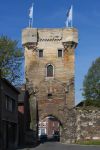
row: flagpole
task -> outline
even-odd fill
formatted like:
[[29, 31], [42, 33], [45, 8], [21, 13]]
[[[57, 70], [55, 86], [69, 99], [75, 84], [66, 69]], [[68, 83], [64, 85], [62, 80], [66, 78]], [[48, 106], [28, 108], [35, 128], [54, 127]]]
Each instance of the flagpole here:
[[66, 20], [66, 27], [68, 27], [68, 20]]
[[32, 28], [33, 24], [33, 2], [29, 10], [29, 28]]
[[[33, 27], [33, 13], [32, 16], [32, 22], [31, 27]], [[33, 2], [32, 4], [33, 10], [34, 12], [34, 6], [33, 8], [34, 4]]]
[[31, 26], [31, 22], [29, 18], [29, 29]]
[[72, 28], [73, 26], [73, 4], [72, 6]]
[[74, 6], [75, 2], [76, 1], [72, 0], [72, 28], [74, 24], [73, 22], [74, 16]]
[[71, 27], [73, 27], [73, 5], [71, 6], [72, 8], [72, 16]]

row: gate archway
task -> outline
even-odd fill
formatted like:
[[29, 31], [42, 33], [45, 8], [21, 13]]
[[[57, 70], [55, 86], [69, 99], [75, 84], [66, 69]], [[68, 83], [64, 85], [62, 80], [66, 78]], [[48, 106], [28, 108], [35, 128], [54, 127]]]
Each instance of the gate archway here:
[[50, 114], [46, 116], [45, 116], [39, 120], [39, 125], [38, 126], [39, 130], [38, 134], [39, 132], [39, 137], [42, 135], [46, 135], [48, 140], [51, 141], [60, 141], [61, 130], [62, 124], [60, 120], [56, 117], [51, 114]]

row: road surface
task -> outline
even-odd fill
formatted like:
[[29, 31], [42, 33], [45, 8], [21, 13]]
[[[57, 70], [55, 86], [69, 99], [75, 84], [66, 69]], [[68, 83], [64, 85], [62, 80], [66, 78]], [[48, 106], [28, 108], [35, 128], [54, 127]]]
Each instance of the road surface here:
[[34, 148], [30, 148], [18, 149], [19, 150], [100, 150], [100, 146], [92, 146], [78, 145], [68, 145], [55, 142], [48, 142], [46, 143], [40, 144], [40, 145]]

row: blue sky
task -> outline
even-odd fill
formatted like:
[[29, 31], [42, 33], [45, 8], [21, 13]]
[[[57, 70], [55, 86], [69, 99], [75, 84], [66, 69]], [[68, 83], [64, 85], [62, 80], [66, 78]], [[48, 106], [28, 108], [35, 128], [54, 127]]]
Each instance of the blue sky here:
[[[78, 28], [79, 34], [79, 44], [77, 48], [75, 54], [76, 58], [75, 65], [76, 63], [75, 71], [75, 75], [76, 77], [75, 82], [76, 102], [77, 103], [83, 99], [81, 95], [82, 84], [84, 77], [92, 63], [96, 58], [100, 56], [100, 1], [98, 0], [34, 0], [34, 23], [34, 27], [45, 28], [43, 27], [54, 28], [65, 27], [66, 16], [66, 12], [69, 7], [73, 2], [74, 8], [74, 17], [73, 21], [74, 27]], [[11, 38], [19, 41], [19, 45], [21, 46], [21, 33], [22, 29], [27, 27], [28, 25], [28, 18], [29, 8], [32, 4], [33, 0], [0, 0], [0, 35], [6, 35]]]

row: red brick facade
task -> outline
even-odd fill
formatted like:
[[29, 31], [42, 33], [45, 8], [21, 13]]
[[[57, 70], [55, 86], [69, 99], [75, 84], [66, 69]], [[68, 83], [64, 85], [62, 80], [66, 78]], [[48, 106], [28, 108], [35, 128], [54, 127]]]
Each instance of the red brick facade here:
[[51, 138], [55, 132], [56, 131], [60, 132], [60, 124], [58, 120], [54, 117], [49, 116], [45, 118], [39, 122], [39, 136], [43, 134], [46, 134], [48, 138]]

